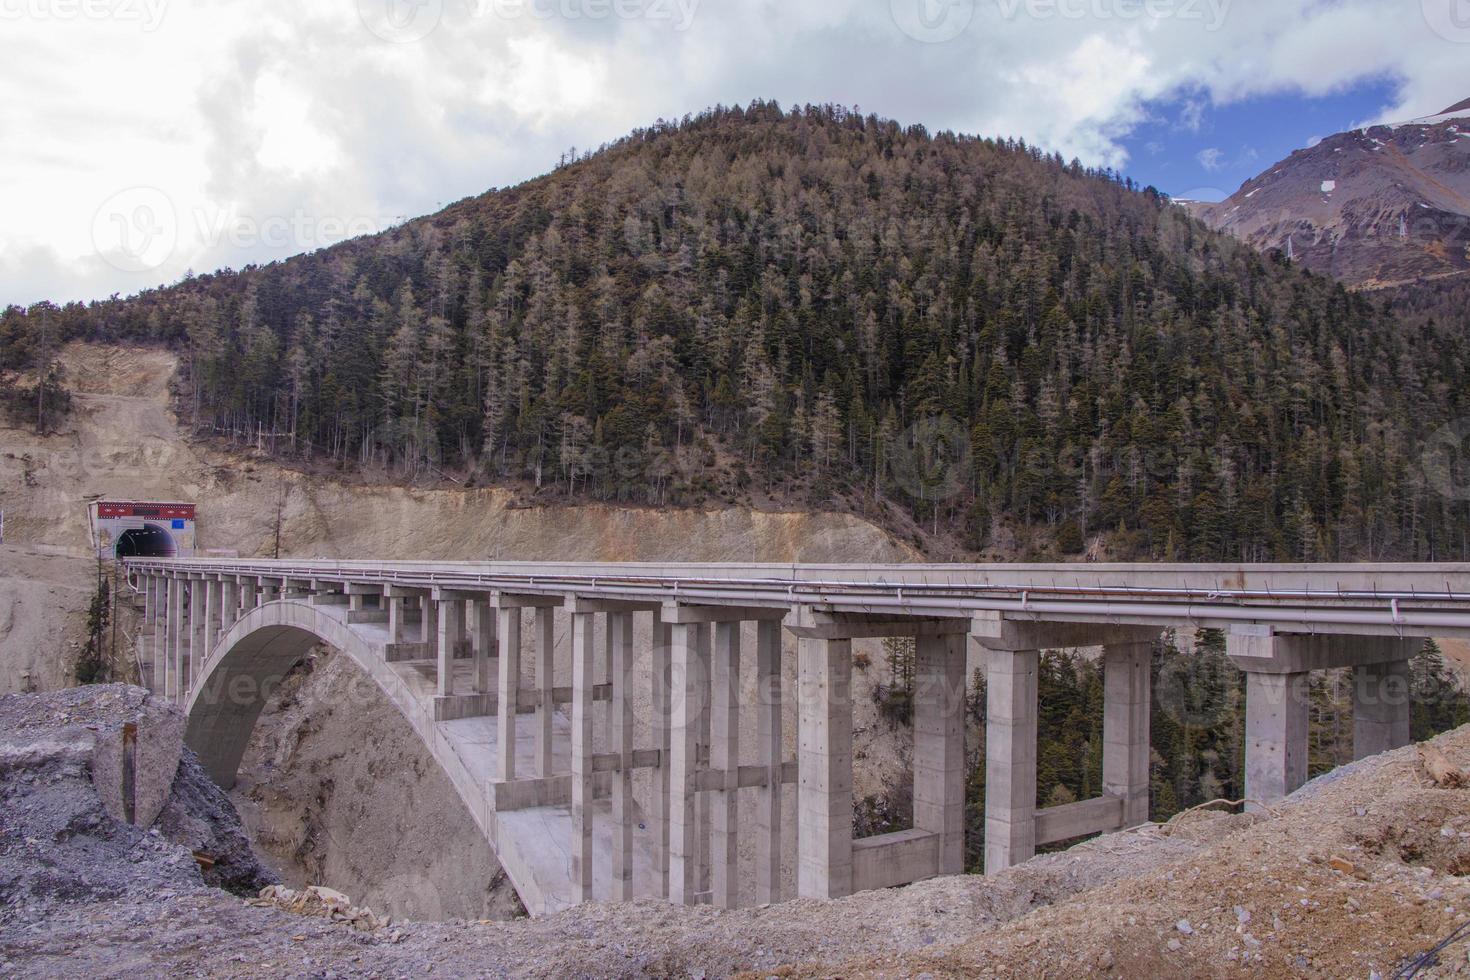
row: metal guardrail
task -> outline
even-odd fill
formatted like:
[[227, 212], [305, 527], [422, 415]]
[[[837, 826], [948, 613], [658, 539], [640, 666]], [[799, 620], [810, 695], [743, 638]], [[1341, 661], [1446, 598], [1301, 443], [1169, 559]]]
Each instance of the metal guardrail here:
[[1015, 618], [1161, 624], [1250, 622], [1291, 626], [1349, 627], [1353, 631], [1470, 635], [1470, 564], [1358, 565], [888, 565], [683, 563], [465, 562], [195, 559], [135, 559], [126, 563], [132, 572], [232, 575], [336, 583], [387, 584], [540, 594], [574, 593], [602, 598], [771, 607], [814, 604], [836, 611], [915, 616], [962, 617], [991, 610]]

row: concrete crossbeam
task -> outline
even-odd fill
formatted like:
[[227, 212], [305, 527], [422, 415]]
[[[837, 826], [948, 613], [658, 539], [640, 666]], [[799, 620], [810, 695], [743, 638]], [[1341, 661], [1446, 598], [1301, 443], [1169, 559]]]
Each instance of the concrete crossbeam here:
[[1104, 796], [1065, 805], [1040, 809], [1035, 814], [1035, 844], [1039, 846], [1098, 833], [1112, 832], [1124, 828], [1124, 801], [1116, 796]]

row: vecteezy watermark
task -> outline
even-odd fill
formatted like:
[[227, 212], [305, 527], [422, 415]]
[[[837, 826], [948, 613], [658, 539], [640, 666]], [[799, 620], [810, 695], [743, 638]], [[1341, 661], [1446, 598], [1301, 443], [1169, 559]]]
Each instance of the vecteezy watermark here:
[[1439, 429], [1426, 440], [1421, 459], [1421, 468], [1426, 484], [1435, 492], [1447, 499], [1457, 501], [1470, 500], [1470, 419], [1459, 419]]
[[197, 207], [192, 213], [196, 237], [206, 249], [226, 246], [241, 249], [263, 246], [274, 251], [301, 252], [328, 246], [349, 238], [376, 233], [385, 229], [393, 223], [383, 217], [365, 216], [316, 215], [299, 208], [288, 214], [269, 215], [262, 218]]
[[157, 270], [176, 257], [183, 242], [201, 254], [222, 248], [238, 250], [261, 248], [288, 254], [310, 251], [350, 238], [380, 232], [394, 224], [395, 219], [370, 215], [317, 215], [302, 209], [259, 217], [212, 206], [197, 206], [182, 215], [171, 198], [159, 188], [138, 186], [113, 194], [95, 211], [92, 230], [93, 243], [98, 255], [120, 271], [139, 273]]
[[[473, 19], [492, 19], [509, 22], [525, 19], [544, 21], [557, 20], [578, 21], [635, 20], [669, 24], [677, 32], [687, 31], [692, 25], [701, 0], [462, 0], [462, 6]], [[383, 40], [400, 43], [422, 40], [435, 30], [445, 18], [444, 0], [357, 0], [359, 16], [369, 31]]]
[[152, 32], [161, 25], [169, 0], [0, 0], [0, 21], [15, 21], [28, 20], [65, 22], [88, 21], [111, 21], [138, 24], [144, 32]]
[[893, 21], [903, 33], [916, 40], [925, 43], [942, 43], [954, 39], [964, 32], [974, 17], [976, 4], [974, 0], [890, 0], [890, 8]]
[[892, 18], [901, 31], [916, 40], [927, 43], [942, 43], [953, 39], [965, 32], [978, 11], [993, 9], [1001, 21], [1015, 22], [1021, 20], [1046, 21], [1134, 22], [1171, 20], [1200, 23], [1208, 31], [1218, 31], [1225, 25], [1233, 0], [889, 0]]
[[92, 230], [93, 244], [99, 256], [121, 272], [138, 273], [158, 269], [172, 258], [178, 243], [178, 216], [172, 200], [162, 191], [155, 187], [137, 186], [116, 193], [103, 202], [94, 214]]
[[1460, 44], [1470, 44], [1470, 0], [1421, 0], [1422, 11], [1426, 22], [1433, 32], [1448, 41]]
[[424, 39], [437, 28], [443, 17], [443, 0], [357, 0], [358, 15], [364, 26], [373, 34], [383, 40], [393, 43], [408, 43]]
[[992, 0], [1002, 18], [1011, 22], [1023, 18], [1042, 21], [1057, 20], [1130, 23], [1134, 22], [1171, 20], [1201, 23], [1207, 31], [1219, 31], [1227, 20], [1232, 0]]
[[891, 449], [889, 468], [895, 484], [912, 498], [936, 501], [952, 498], [963, 491], [971, 479], [973, 467], [971, 443], [967, 432], [959, 422], [949, 416], [933, 416], [919, 420], [900, 433]]

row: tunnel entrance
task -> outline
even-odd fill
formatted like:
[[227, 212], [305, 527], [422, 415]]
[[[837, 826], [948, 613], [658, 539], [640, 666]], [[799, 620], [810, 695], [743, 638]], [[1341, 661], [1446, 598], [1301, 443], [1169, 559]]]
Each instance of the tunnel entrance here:
[[115, 549], [115, 556], [120, 559], [140, 557], [152, 557], [171, 558], [177, 556], [177, 547], [172, 535], [166, 530], [154, 524], [146, 524], [141, 528], [134, 528], [126, 530], [118, 537]]

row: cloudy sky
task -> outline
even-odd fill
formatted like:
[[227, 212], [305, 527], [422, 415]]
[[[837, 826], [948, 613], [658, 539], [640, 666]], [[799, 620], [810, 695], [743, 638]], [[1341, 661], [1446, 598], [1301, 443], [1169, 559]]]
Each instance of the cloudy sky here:
[[434, 210], [450, 201], [542, 174], [570, 147], [592, 147], [655, 119], [761, 97], [792, 103], [836, 102], [936, 129], [1019, 137], [1095, 165], [1108, 165], [1177, 195], [1220, 196], [1297, 146], [1355, 124], [1428, 115], [1470, 96], [1470, 0], [0, 0], [0, 304], [97, 298], [174, 281], [186, 272], [274, 260]]

